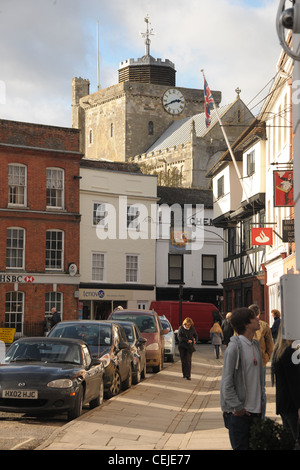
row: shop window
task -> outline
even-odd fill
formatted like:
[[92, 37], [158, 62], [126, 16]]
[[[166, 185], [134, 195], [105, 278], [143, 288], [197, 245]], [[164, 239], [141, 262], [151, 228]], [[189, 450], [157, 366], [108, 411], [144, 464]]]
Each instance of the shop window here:
[[17, 291], [7, 292], [5, 298], [5, 328], [15, 328], [17, 333], [22, 333], [23, 328], [24, 308], [24, 299], [25, 293]]

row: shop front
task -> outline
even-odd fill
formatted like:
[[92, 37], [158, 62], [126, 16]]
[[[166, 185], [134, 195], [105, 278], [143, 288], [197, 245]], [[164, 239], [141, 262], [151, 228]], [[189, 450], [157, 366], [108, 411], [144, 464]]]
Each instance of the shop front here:
[[78, 319], [103, 320], [107, 319], [110, 313], [116, 308], [120, 306], [125, 309], [127, 308], [138, 309], [149, 309], [151, 302], [155, 300], [155, 290], [154, 286], [150, 286], [142, 289], [132, 289], [105, 288], [101, 287], [97, 288], [88, 288], [80, 287], [79, 292], [78, 305], [79, 303], [78, 315]]

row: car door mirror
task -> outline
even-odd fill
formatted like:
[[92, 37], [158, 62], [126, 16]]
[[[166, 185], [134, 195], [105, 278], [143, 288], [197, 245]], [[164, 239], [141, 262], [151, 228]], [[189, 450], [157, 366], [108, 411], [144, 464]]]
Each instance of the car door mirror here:
[[163, 329], [161, 332], [162, 335], [165, 335], [169, 333], [169, 329], [167, 328], [168, 329]]

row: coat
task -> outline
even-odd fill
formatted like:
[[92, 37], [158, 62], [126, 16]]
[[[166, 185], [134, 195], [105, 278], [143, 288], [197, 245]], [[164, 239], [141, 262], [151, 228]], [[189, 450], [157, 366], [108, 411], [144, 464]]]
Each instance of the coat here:
[[197, 343], [198, 337], [195, 329], [193, 325], [188, 329], [186, 329], [183, 325], [179, 327], [178, 334], [178, 348], [180, 348], [187, 349], [192, 351], [194, 350], [193, 345], [192, 343], [188, 343], [189, 340], [193, 340]]

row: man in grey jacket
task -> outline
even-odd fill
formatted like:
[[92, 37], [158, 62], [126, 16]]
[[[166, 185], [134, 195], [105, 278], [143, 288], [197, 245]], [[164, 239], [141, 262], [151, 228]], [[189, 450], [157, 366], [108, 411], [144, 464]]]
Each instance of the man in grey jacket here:
[[255, 333], [259, 328], [259, 320], [253, 311], [247, 308], [240, 308], [233, 311], [230, 321], [238, 336], [232, 336], [228, 345], [225, 351], [220, 393], [221, 407], [223, 414], [225, 426], [229, 431], [229, 436], [232, 448], [235, 450], [248, 450], [249, 446], [250, 428], [254, 418], [261, 417], [261, 413], [263, 402], [263, 370], [260, 346], [257, 340], [253, 339]]

